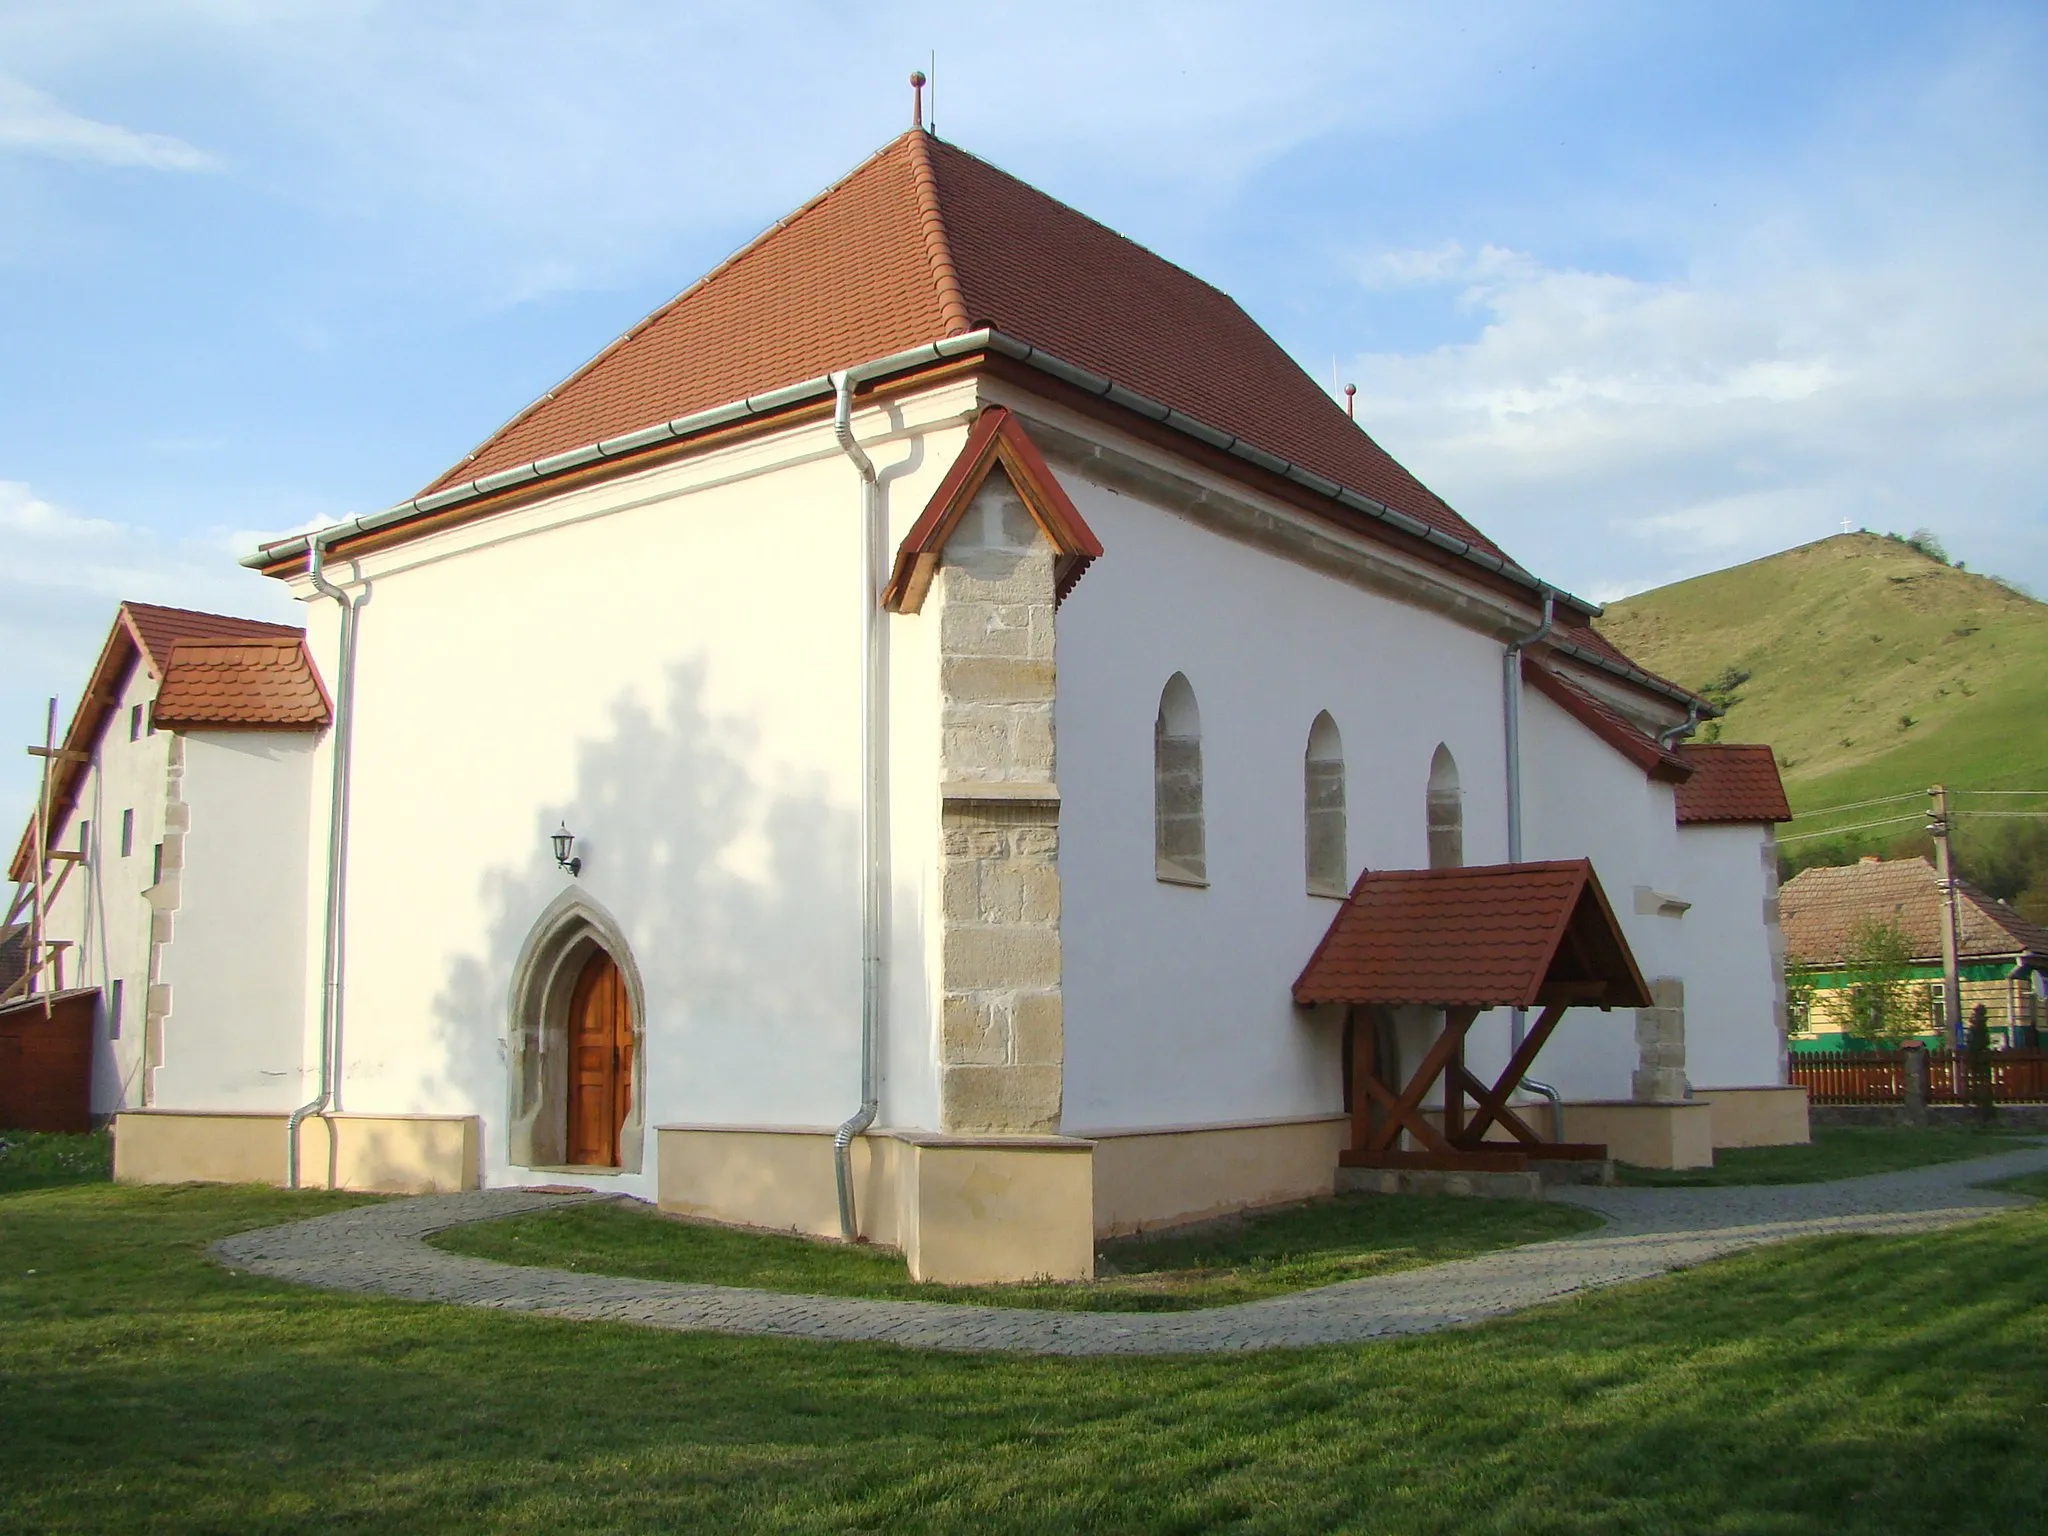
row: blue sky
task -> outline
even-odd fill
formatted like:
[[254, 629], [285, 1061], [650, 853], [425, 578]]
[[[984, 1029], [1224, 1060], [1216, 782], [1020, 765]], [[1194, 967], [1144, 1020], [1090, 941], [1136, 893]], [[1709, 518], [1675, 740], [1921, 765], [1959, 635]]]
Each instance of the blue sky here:
[[[906, 72], [937, 50], [937, 130], [1229, 290], [1321, 380], [1359, 384], [1360, 417], [1393, 452], [1526, 564], [1585, 595], [1606, 599], [1859, 525], [1938, 530], [1957, 556], [2048, 591], [2048, 14], [2039, 7], [1733, 4], [756, 6], [53, 0], [0, 6], [0, 714], [25, 741], [53, 692], [68, 712], [119, 597], [292, 618], [280, 589], [233, 566], [257, 535], [379, 508], [408, 495], [607, 340], [907, 123]], [[0, 761], [0, 802], [26, 806], [33, 769], [11, 750]]]

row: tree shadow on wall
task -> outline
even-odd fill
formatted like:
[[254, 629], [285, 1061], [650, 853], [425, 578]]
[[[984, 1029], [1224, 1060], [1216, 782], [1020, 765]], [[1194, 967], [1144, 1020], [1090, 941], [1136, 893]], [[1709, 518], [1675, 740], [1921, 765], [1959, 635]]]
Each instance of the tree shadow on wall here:
[[[628, 696], [613, 704], [607, 734], [581, 748], [573, 793], [564, 801], [534, 801], [528, 857], [515, 867], [488, 868], [479, 879], [489, 929], [484, 953], [451, 956], [434, 1012], [443, 1041], [446, 1081], [426, 1089], [473, 1103], [484, 1115], [487, 1159], [504, 1157], [512, 970], [538, 918], [571, 885], [609, 914], [628, 939], [644, 990], [643, 1104], [648, 1129], [666, 1122], [822, 1123], [842, 1117], [857, 1096], [861, 991], [857, 813], [828, 801], [823, 777], [760, 768], [752, 723], [707, 712], [701, 662], [670, 668], [660, 715]], [[556, 868], [548, 837], [564, 819], [576, 833], [581, 878]], [[643, 1166], [654, 1166], [651, 1138]]]

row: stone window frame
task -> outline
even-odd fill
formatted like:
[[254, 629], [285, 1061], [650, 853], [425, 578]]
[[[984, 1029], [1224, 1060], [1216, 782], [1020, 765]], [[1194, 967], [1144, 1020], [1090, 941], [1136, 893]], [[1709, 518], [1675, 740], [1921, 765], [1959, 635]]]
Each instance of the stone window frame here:
[[[535, 920], [515, 963], [509, 988], [506, 1045], [507, 1162], [519, 1168], [594, 1176], [637, 1174], [645, 1169], [645, 1108], [648, 1066], [645, 990], [632, 949], [615, 917], [577, 886], [561, 892]], [[578, 976], [594, 949], [603, 949], [621, 972], [632, 1020], [633, 1058], [630, 1107], [619, 1134], [620, 1161], [616, 1167], [566, 1164], [568, 1009]]]
[[1153, 767], [1155, 846], [1155, 879], [1164, 883], [1195, 887], [1207, 887], [1204, 784], [1199, 703], [1185, 672], [1175, 671], [1162, 688], [1155, 721]]
[[1341, 899], [1348, 897], [1348, 831], [1345, 759], [1341, 731], [1329, 710], [1322, 710], [1311, 724], [1304, 751], [1303, 773], [1304, 880], [1308, 895]]
[[1464, 867], [1462, 787], [1455, 758], [1446, 744], [1439, 742], [1432, 755], [1426, 795], [1426, 829], [1428, 864], [1431, 869]]

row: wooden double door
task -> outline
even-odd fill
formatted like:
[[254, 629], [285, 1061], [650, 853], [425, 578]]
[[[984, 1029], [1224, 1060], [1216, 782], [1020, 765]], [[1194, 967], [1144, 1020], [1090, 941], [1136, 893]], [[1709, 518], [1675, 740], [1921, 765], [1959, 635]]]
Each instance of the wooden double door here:
[[572, 995], [568, 1020], [568, 1057], [567, 1162], [574, 1166], [616, 1167], [620, 1165], [620, 1135], [632, 1101], [633, 1041], [631, 1011], [623, 976], [610, 956], [600, 948], [592, 952], [579, 974]]

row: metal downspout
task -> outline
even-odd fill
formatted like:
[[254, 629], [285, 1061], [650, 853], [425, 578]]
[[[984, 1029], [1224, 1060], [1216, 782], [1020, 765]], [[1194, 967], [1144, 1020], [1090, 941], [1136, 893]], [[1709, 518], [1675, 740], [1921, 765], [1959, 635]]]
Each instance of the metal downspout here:
[[[1541, 621], [1533, 631], [1510, 640], [1503, 657], [1503, 692], [1508, 862], [1521, 863], [1523, 855], [1520, 745], [1521, 659], [1525, 647], [1542, 642], [1550, 635], [1554, 624], [1555, 590], [1547, 586], [1542, 587]], [[1514, 1009], [1511, 1032], [1512, 1048], [1518, 1048], [1523, 1038], [1525, 1010]]]
[[326, 1113], [339, 1085], [338, 1041], [342, 1010], [342, 967], [344, 954], [346, 862], [357, 613], [361, 598], [353, 599], [323, 576], [324, 558], [328, 543], [354, 527], [349, 523], [308, 538], [308, 577], [316, 591], [336, 602], [341, 611], [338, 666], [335, 699], [333, 761], [323, 942], [319, 1080], [318, 1097], [293, 1111], [287, 1122], [288, 1188], [301, 1188], [300, 1126], [309, 1116]]
[[[1520, 746], [1521, 657], [1525, 647], [1545, 641], [1554, 626], [1555, 590], [1544, 584], [1540, 622], [1535, 629], [1510, 641], [1503, 657], [1503, 687], [1508, 859], [1510, 863], [1521, 863], [1523, 855]], [[1556, 1087], [1525, 1076], [1517, 1086], [1543, 1095], [1550, 1103], [1553, 1139], [1560, 1142], [1564, 1140], [1562, 1099]], [[1526, 1010], [1518, 1006], [1510, 1012], [1510, 1054], [1520, 1049], [1526, 1033]]]
[[861, 745], [860, 847], [861, 851], [862, 989], [860, 1102], [858, 1108], [834, 1133], [834, 1159], [841, 1237], [850, 1242], [859, 1240], [851, 1154], [851, 1143], [873, 1123], [878, 1109], [876, 1046], [881, 998], [880, 867], [882, 862], [878, 828], [884, 766], [880, 760], [876, 711], [883, 687], [879, 672], [880, 590], [877, 519], [878, 477], [873, 462], [854, 437], [850, 419], [856, 371], [834, 373], [834, 436], [861, 477], [862, 600]]
[[1700, 704], [1696, 701], [1688, 706], [1687, 718], [1684, 722], [1659, 733], [1657, 737], [1658, 745], [1668, 751], [1680, 739], [1689, 737], [1697, 730], [1700, 717]]

